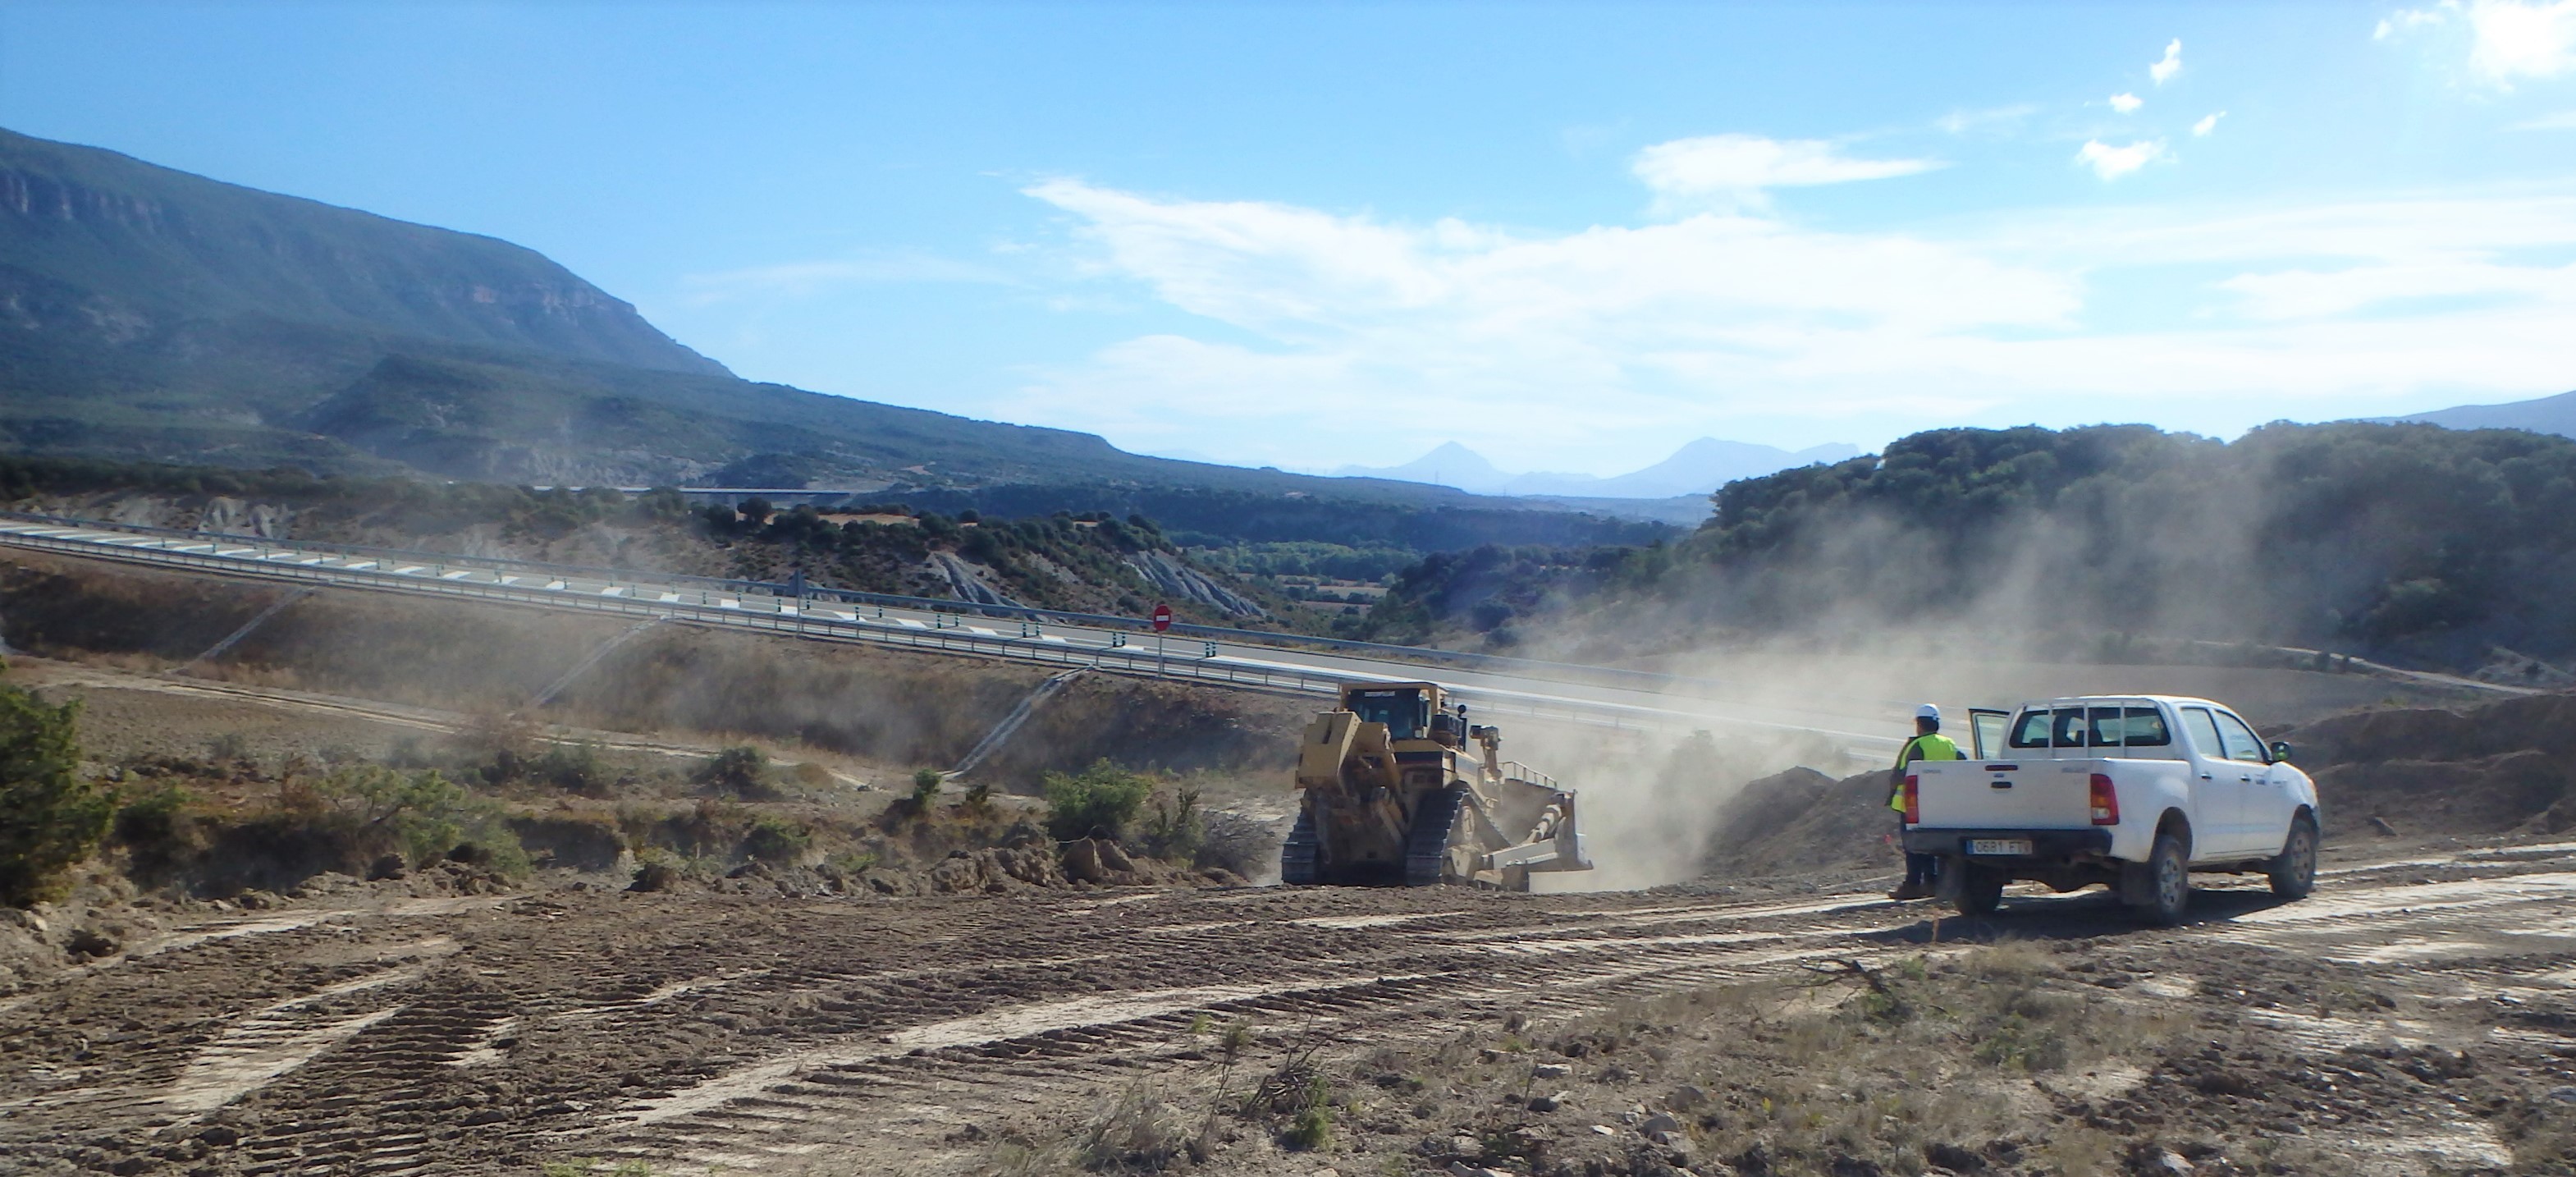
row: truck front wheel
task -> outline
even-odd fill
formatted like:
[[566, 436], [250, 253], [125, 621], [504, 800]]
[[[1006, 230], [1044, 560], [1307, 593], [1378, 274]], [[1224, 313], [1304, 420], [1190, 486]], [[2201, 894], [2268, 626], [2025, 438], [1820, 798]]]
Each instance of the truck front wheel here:
[[2156, 923], [2170, 925], [2181, 922], [2188, 905], [2190, 889], [2187, 855], [2181, 839], [2172, 833], [2161, 833], [2156, 836], [2148, 861], [2143, 864], [2143, 886], [2136, 905], [2141, 914]]
[[2317, 864], [2318, 834], [2312, 819], [2303, 814], [2293, 820], [2283, 851], [2266, 865], [2272, 894], [2284, 900], [2299, 900], [2310, 894], [2314, 886]]

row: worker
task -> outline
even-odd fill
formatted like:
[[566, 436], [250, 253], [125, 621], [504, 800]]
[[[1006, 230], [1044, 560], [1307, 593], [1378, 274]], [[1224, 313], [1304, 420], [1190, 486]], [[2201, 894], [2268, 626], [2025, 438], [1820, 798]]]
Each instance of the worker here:
[[[1916, 733], [1901, 749], [1891, 776], [1890, 808], [1897, 812], [1899, 846], [1906, 830], [1904, 784], [1909, 764], [1919, 760], [1957, 760], [1965, 758], [1953, 740], [1940, 734], [1941, 718], [1937, 705], [1926, 703], [1917, 708]], [[1904, 880], [1889, 898], [1900, 901], [1930, 898], [1935, 892], [1938, 861], [1936, 855], [1907, 851], [1905, 855], [1906, 873]]]

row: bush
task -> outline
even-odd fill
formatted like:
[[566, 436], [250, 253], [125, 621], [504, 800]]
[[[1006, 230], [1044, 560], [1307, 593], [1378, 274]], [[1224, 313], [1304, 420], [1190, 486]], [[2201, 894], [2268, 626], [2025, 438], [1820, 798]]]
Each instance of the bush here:
[[1207, 814], [1203, 822], [1203, 838], [1193, 859], [1193, 865], [1203, 868], [1220, 868], [1248, 878], [1257, 877], [1276, 866], [1279, 860], [1281, 837], [1268, 823], [1232, 811], [1217, 811]]
[[743, 857], [773, 863], [791, 863], [806, 852], [812, 841], [812, 831], [802, 824], [771, 816], [757, 818], [741, 844], [740, 850]]
[[1151, 792], [1151, 784], [1141, 776], [1122, 770], [1104, 758], [1078, 774], [1046, 773], [1041, 790], [1048, 807], [1047, 827], [1051, 835], [1061, 841], [1096, 836], [1119, 838], [1133, 821]]
[[916, 813], [926, 814], [940, 794], [944, 778], [942, 773], [935, 769], [925, 767], [917, 770], [912, 776], [913, 790], [910, 800]]
[[1178, 863], [1192, 863], [1205, 840], [1205, 827], [1198, 806], [1200, 792], [1196, 788], [1184, 786], [1169, 794], [1158, 792], [1152, 797], [1152, 813], [1145, 820], [1141, 836], [1143, 847], [1150, 856]]
[[49, 707], [28, 690], [0, 686], [0, 904], [24, 907], [60, 894], [68, 868], [89, 856], [106, 833], [114, 811], [112, 800], [78, 774], [77, 702]]
[[607, 782], [605, 773], [600, 763], [596, 745], [585, 742], [577, 744], [552, 743], [531, 765], [532, 775], [555, 788], [575, 794], [594, 796], [604, 793]]
[[524, 873], [528, 864], [522, 845], [505, 823], [504, 811], [495, 801], [477, 796], [432, 770], [407, 774], [376, 765], [334, 771], [309, 788], [313, 797], [356, 820], [366, 852], [389, 850], [402, 854], [406, 862], [417, 865], [448, 857], [480, 862], [504, 874]]
[[165, 783], [159, 788], [127, 802], [117, 810], [112, 823], [113, 841], [127, 849], [130, 873], [146, 884], [165, 879], [180, 869], [203, 845], [203, 836], [192, 810], [196, 798], [181, 786]]
[[739, 746], [724, 749], [708, 759], [692, 775], [692, 781], [706, 791], [752, 800], [773, 798], [775, 794], [768, 781], [770, 768], [766, 754], [756, 747]]

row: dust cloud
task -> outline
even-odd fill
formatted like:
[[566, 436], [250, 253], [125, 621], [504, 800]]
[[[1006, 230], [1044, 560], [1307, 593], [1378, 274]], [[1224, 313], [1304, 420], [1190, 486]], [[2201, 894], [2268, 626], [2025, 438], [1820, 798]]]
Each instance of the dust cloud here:
[[1726, 803], [1744, 783], [1800, 765], [1837, 779], [1886, 765], [1823, 737], [1753, 734], [1728, 720], [1761, 717], [1884, 737], [1890, 757], [1919, 703], [1937, 703], [1949, 718], [1944, 730], [1968, 745], [1967, 709], [2075, 694], [2150, 693], [2204, 696], [2226, 701], [2270, 729], [2417, 692], [2385, 679], [2300, 668], [2257, 654], [2254, 642], [2319, 626], [2323, 620], [2282, 616], [2260, 582], [2271, 570], [2254, 521], [2271, 515], [2250, 500], [2255, 486], [2181, 488], [2170, 471], [2126, 487], [2090, 487], [2084, 501], [2005, 513], [1994, 526], [1953, 542], [1884, 511], [1861, 510], [1814, 522], [1772, 555], [1673, 565], [1666, 592], [1561, 600], [1553, 614], [1515, 620], [1516, 656], [1651, 669], [1695, 680], [1662, 693], [1657, 706], [1711, 716], [1711, 735], [1600, 733], [1524, 722], [1508, 734], [1526, 759], [1575, 789], [1596, 872], [1555, 877], [1547, 889], [1603, 889], [1672, 883], [1702, 874]]

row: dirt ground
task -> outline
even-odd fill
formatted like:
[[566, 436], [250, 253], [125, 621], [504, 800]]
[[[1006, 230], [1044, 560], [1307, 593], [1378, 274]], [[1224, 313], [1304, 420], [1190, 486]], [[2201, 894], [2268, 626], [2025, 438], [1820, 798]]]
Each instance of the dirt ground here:
[[[0, 997], [0, 1174], [859, 1175], [1190, 1171], [1271, 1177], [1992, 1174], [2576, 1174], [2576, 844], [2564, 838], [2568, 703], [2544, 697], [2473, 714], [2420, 707], [2318, 721], [2295, 734], [2332, 797], [2325, 879], [2297, 904], [2226, 878], [2207, 879], [2186, 927], [2144, 929], [2101, 894], [2012, 893], [1997, 916], [1970, 921], [1880, 899], [1895, 857], [1872, 839], [1871, 783], [1788, 773], [1729, 802], [1731, 870], [1687, 885], [1585, 894], [1086, 886], [964, 895], [825, 894], [794, 874], [753, 873], [660, 892], [630, 891], [627, 870], [551, 870], [514, 884], [450, 865], [376, 883], [324, 874], [292, 893], [217, 902], [96, 879], [67, 904], [0, 916], [0, 945], [45, 946], [61, 961]], [[477, 721], [462, 703], [542, 680], [541, 664], [602, 640], [314, 598], [210, 677], [169, 668], [266, 603], [181, 584], [131, 589], [24, 569], [0, 589], [0, 626], [61, 660], [13, 658], [11, 680], [86, 698], [85, 730], [98, 763], [198, 755], [220, 738], [246, 759], [374, 757]], [[1034, 683], [968, 669], [846, 662], [773, 643], [683, 632], [625, 648], [615, 691], [567, 694], [557, 733], [639, 762], [693, 760], [746, 733], [823, 767], [854, 806], [954, 735], [851, 726], [830, 706], [776, 715], [682, 708], [669, 683], [722, 682], [721, 695], [902, 700], [969, 733]], [[1187, 769], [1248, 801], [1277, 783], [1259, 758], [1295, 711], [1105, 686], [1044, 725], [1019, 777], [1139, 732], [1145, 745], [1227, 750]], [[354, 635], [417, 656], [426, 673], [328, 652]], [[81, 601], [160, 606], [161, 622], [74, 609]]]
[[[2191, 926], [2143, 930], [2099, 895], [2010, 897], [1998, 916], [1969, 922], [1851, 892], [1785, 900], [1677, 893], [1520, 897], [1464, 891], [1145, 890], [897, 900], [730, 893], [644, 896], [573, 880], [508, 895], [415, 898], [344, 892], [254, 913], [175, 913], [169, 931], [0, 1002], [0, 1154], [15, 1173], [537, 1173], [547, 1162], [627, 1164], [629, 1172], [962, 1173], [1071, 1170], [1104, 1124], [1151, 1146], [1135, 1108], [1205, 1141], [1202, 1172], [1245, 1173], [1785, 1173], [1976, 1172], [2565, 1173], [2576, 1122], [2576, 844], [2486, 848], [2332, 871], [2314, 898], [2290, 905], [2243, 887], [2202, 891]], [[1871, 1028], [1867, 984], [1824, 976], [1863, 967], [1927, 1009], [2011, 980], [2034, 993], [2015, 1054], [1994, 1056], [1995, 1027], [1905, 1036]], [[1331, 1110], [1315, 1150], [1290, 1151], [1285, 1117], [1234, 1109], [1283, 1071]], [[2019, 944], [2001, 963], [1974, 949]]]

